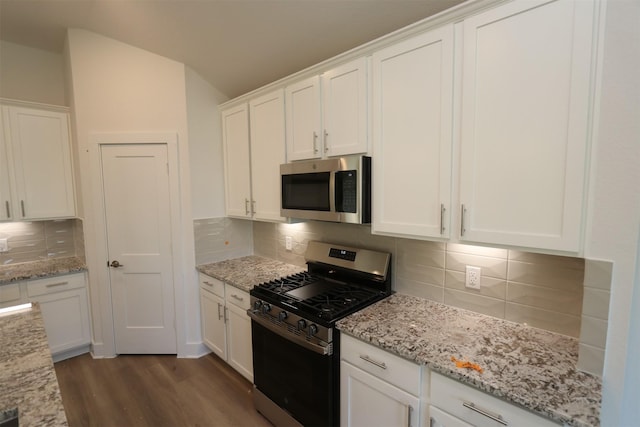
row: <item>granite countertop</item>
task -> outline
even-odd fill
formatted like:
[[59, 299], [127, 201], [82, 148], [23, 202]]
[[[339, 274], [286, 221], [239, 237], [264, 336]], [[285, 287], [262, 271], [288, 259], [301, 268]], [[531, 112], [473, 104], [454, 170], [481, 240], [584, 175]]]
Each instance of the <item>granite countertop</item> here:
[[245, 257], [201, 265], [196, 267], [199, 272], [215, 278], [247, 292], [258, 284], [300, 272], [306, 270], [305, 268], [258, 256], [247, 256]]
[[47, 340], [44, 324], [39, 306], [36, 302], [32, 308], [6, 314], [0, 314], [0, 412], [17, 407], [20, 427], [64, 426], [68, 425], [54, 368]]
[[[601, 378], [577, 371], [578, 341], [573, 338], [406, 295], [395, 294], [339, 321], [337, 325], [341, 331], [441, 373], [557, 421], [574, 426], [598, 426], [601, 401]], [[482, 374], [474, 370], [457, 368], [451, 360], [452, 356], [458, 359], [478, 364], [483, 370]]]
[[64, 258], [54, 258], [46, 260], [21, 263], [4, 265], [0, 265], [0, 285], [11, 283], [17, 281], [40, 278], [86, 271], [86, 266], [84, 261], [77, 257], [68, 257]]

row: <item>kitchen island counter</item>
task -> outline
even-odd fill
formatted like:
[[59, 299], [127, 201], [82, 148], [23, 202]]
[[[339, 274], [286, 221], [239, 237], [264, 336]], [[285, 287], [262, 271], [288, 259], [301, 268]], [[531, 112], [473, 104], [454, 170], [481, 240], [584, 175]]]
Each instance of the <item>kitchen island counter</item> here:
[[196, 267], [199, 272], [215, 278], [244, 291], [249, 292], [252, 288], [258, 284], [300, 272], [306, 268], [259, 256], [249, 256], [201, 265]]
[[[410, 296], [395, 294], [339, 321], [337, 326], [342, 332], [419, 364], [425, 365], [430, 369], [462, 382], [561, 423], [573, 426], [598, 426], [601, 401], [601, 378], [576, 370], [578, 354], [578, 340], [562, 335]], [[456, 367], [452, 357], [477, 364], [484, 372]]]
[[31, 308], [0, 315], [0, 411], [18, 408], [19, 426], [29, 427], [64, 426], [68, 425], [48, 344], [41, 312], [37, 303]]

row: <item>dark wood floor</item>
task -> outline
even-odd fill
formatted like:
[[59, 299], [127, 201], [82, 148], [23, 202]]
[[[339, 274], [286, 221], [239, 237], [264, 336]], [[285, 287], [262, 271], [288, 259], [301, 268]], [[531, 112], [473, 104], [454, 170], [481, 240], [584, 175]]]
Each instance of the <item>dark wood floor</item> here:
[[252, 400], [252, 384], [216, 356], [209, 355], [196, 359], [179, 359], [174, 356], [126, 355], [111, 359], [92, 359], [89, 353], [54, 364], [67, 417], [71, 427], [88, 426], [165, 426], [169, 427], [186, 426], [272, 426], [269, 422], [254, 410]]

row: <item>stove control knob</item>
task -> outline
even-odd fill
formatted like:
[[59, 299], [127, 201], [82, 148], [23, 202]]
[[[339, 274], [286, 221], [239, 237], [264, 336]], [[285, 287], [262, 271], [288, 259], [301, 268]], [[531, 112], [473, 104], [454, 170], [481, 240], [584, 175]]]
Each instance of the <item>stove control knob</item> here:
[[281, 322], [285, 320], [288, 316], [287, 312], [285, 311], [281, 311], [278, 315], [278, 320]]
[[257, 299], [254, 303], [254, 309], [255, 311], [259, 311], [262, 305], [262, 301], [258, 300]]
[[308, 336], [311, 337], [317, 333], [318, 332], [318, 328], [317, 325], [313, 324], [311, 324], [308, 329]]
[[261, 307], [263, 314], [267, 314], [271, 309], [271, 308], [270, 304], [267, 303], [263, 303], [262, 302]]
[[300, 331], [305, 329], [307, 325], [305, 320], [303, 319], [299, 319], [297, 323], [297, 329]]

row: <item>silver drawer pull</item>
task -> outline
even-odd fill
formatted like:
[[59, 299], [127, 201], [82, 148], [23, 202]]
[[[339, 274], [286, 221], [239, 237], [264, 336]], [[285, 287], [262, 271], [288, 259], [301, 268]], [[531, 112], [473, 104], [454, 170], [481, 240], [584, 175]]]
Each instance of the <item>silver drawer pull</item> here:
[[240, 297], [235, 294], [231, 294], [231, 298], [232, 297], [237, 300], [239, 301], [243, 301], [245, 299], [242, 297]]
[[11, 214], [9, 201], [5, 201], [6, 215], [8, 219], [11, 219]]
[[211, 287], [215, 285], [214, 284], [210, 282], [207, 281], [203, 281], [204, 284]]
[[66, 281], [64, 282], [60, 282], [48, 284], [45, 286], [48, 288], [56, 287], [66, 285], [69, 283]]
[[497, 414], [478, 407], [472, 402], [463, 401], [463, 406], [482, 415], [491, 419], [503, 425], [507, 426], [508, 424], [502, 417], [500, 414]]
[[412, 418], [413, 408], [411, 405], [407, 405], [407, 427], [412, 427], [411, 420]]
[[383, 369], [387, 369], [387, 367], [385, 363], [384, 362], [380, 362], [372, 359], [367, 355], [360, 355], [359, 357], [363, 360]]

